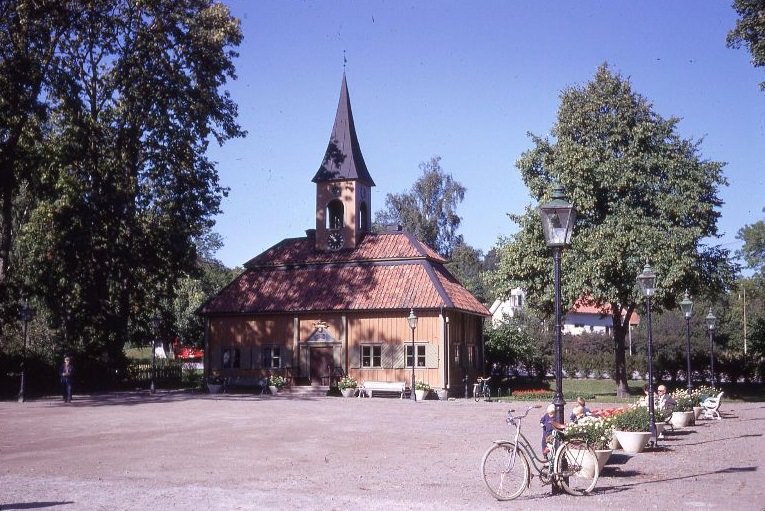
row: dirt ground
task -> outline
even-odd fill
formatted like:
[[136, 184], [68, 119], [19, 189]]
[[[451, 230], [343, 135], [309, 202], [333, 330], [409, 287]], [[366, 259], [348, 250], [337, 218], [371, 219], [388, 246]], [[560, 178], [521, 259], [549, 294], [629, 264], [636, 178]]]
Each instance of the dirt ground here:
[[[328, 397], [292, 399], [288, 396], [210, 395], [177, 392], [139, 393], [77, 396], [71, 405], [52, 398], [23, 403], [0, 402], [0, 509], [103, 510], [285, 510], [507, 510], [604, 509], [615, 510], [676, 509], [765, 510], [764, 457], [765, 403], [722, 403], [723, 421], [699, 421], [698, 425], [669, 433], [659, 449], [632, 456], [615, 451], [603, 472], [593, 495], [581, 497], [554, 494], [536, 478], [519, 500], [499, 503], [489, 495], [479, 476], [480, 459], [493, 440], [510, 435], [504, 420], [508, 408], [526, 409], [528, 402], [501, 403], [466, 400], [416, 402], [385, 398], [363, 399]], [[539, 410], [534, 410], [523, 431], [537, 444]]]

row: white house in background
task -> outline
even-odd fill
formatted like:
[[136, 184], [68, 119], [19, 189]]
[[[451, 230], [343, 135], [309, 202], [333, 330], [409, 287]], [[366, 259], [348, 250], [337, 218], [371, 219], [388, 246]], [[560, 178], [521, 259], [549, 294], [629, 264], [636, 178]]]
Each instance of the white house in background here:
[[[612, 328], [612, 321], [610, 315], [610, 306], [606, 306], [601, 314], [601, 309], [592, 305], [586, 305], [581, 297], [563, 318], [562, 332], [565, 334], [580, 335], [587, 333], [595, 333], [610, 335]], [[525, 292], [520, 288], [515, 288], [508, 299], [503, 301], [498, 299], [493, 303], [489, 310], [492, 316], [491, 321], [495, 329], [507, 317], [514, 317], [516, 313], [525, 307]], [[639, 325], [640, 319], [637, 313], [633, 312], [630, 321], [630, 334], [633, 327]]]
[[[608, 304], [601, 308], [591, 305], [586, 304], [581, 297], [568, 312], [564, 318], [562, 330], [564, 334], [581, 335], [587, 333], [596, 333], [610, 335], [612, 328], [611, 308]], [[630, 335], [632, 328], [638, 325], [640, 320], [639, 315], [634, 311], [630, 319]]]
[[511, 290], [510, 297], [503, 301], [498, 299], [497, 298], [489, 309], [491, 316], [492, 325], [495, 329], [499, 324], [503, 322], [505, 317], [514, 317], [517, 311], [523, 308], [525, 303], [525, 292], [520, 288], [515, 288]]

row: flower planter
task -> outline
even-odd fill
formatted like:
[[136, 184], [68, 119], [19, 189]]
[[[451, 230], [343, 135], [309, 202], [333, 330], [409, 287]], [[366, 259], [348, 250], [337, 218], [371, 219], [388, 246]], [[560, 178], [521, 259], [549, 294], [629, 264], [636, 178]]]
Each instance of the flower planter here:
[[343, 397], [354, 397], [355, 394], [357, 389], [354, 387], [350, 388], [346, 388], [340, 389], [340, 391]]
[[663, 433], [667, 426], [667, 424], [663, 422], [658, 422], [655, 424], [656, 428], [657, 437], [663, 434]]
[[416, 400], [420, 401], [425, 399], [425, 397], [429, 391], [427, 390], [421, 390], [417, 389], [416, 388], [415, 393]]
[[437, 396], [439, 400], [447, 400], [448, 398], [448, 393], [446, 389], [441, 389], [436, 391]]
[[693, 409], [695, 415], [695, 419], [699, 419], [701, 416], [703, 412], [703, 407], [699, 406], [694, 406]]
[[686, 412], [672, 412], [671, 422], [674, 427], [678, 428], [687, 427], [694, 424], [695, 412], [691, 411]]
[[596, 449], [595, 452], [597, 459], [598, 471], [600, 474], [603, 470], [613, 450], [607, 449]]
[[636, 454], [642, 452], [645, 448], [651, 436], [650, 432], [639, 432], [615, 431], [614, 434], [625, 453], [632, 454]]
[[277, 386], [269, 385], [269, 390], [271, 394], [271, 395], [275, 395], [282, 390], [278, 387]]
[[222, 392], [223, 390], [223, 384], [215, 384], [209, 383], [207, 384], [208, 392], [211, 394], [217, 394]]
[[614, 450], [621, 449], [621, 446], [614, 432], [609, 446], [611, 450]]

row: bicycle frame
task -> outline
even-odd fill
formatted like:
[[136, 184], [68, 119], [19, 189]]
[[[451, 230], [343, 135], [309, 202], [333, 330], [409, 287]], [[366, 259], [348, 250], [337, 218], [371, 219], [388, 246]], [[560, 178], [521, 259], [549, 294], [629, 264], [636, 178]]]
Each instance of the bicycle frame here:
[[[516, 430], [513, 440], [515, 447], [511, 464], [515, 462], [515, 458], [519, 449], [522, 449], [527, 458], [530, 462], [540, 479], [544, 473], [545, 468], [548, 467], [548, 471], [552, 472], [550, 465], [554, 457], [555, 448], [550, 454], [547, 460], [537, 455], [536, 451], [526, 437], [521, 431], [521, 419], [515, 419], [519, 421], [515, 424]], [[494, 443], [502, 443], [500, 440]], [[557, 445], [559, 442], [555, 441]]]

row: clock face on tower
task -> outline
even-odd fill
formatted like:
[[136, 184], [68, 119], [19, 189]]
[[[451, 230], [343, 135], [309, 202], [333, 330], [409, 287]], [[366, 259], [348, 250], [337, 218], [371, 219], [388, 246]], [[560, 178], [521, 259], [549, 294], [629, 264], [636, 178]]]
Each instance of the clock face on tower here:
[[328, 248], [331, 250], [340, 250], [344, 244], [344, 240], [342, 232], [338, 230], [330, 233], [328, 239]]

